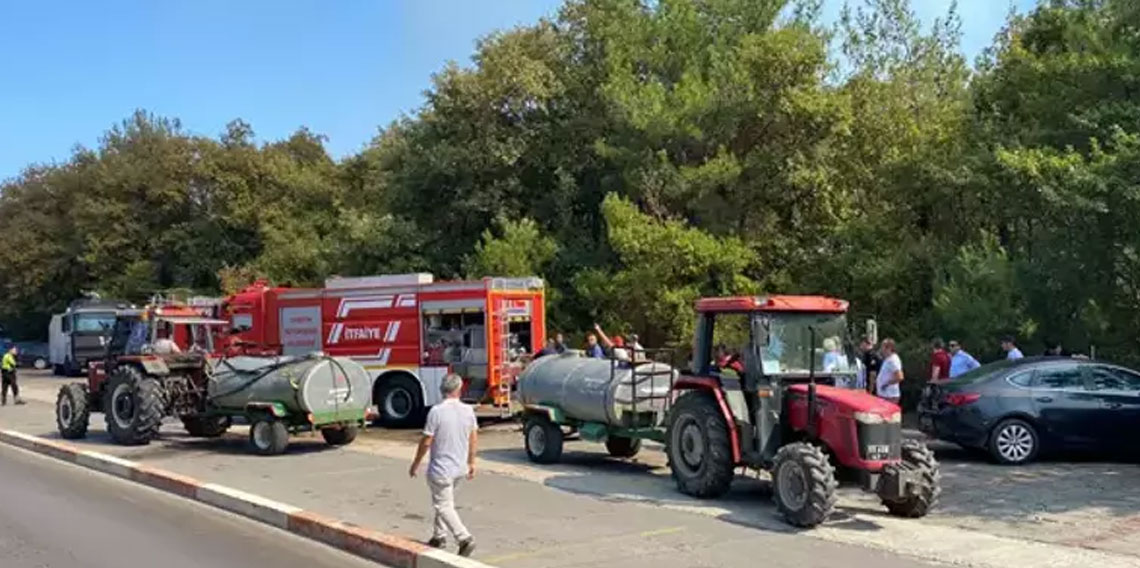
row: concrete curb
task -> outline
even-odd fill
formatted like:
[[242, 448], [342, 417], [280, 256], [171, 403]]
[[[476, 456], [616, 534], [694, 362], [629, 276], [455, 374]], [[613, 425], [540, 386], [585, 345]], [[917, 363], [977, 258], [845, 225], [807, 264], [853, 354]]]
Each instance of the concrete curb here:
[[388, 535], [225, 486], [202, 482], [196, 479], [102, 453], [82, 450], [67, 443], [41, 438], [11, 430], [0, 430], [0, 442], [26, 450], [134, 482], [239, 515], [333, 547], [393, 568], [493, 568], [485, 564], [399, 537]]

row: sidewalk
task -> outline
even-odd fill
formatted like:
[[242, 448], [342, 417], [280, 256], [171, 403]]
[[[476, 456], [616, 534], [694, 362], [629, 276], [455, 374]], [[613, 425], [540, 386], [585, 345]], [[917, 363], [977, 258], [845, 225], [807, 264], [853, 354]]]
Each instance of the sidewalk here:
[[[480, 477], [459, 489], [460, 512], [479, 540], [478, 560], [508, 568], [617, 565], [633, 567], [753, 566], [759, 557], [769, 566], [874, 565], [878, 568], [930, 566], [924, 561], [895, 554], [981, 566], [1041, 565], [1135, 566], [1140, 559], [1022, 541], [888, 517], [879, 513], [876, 505], [845, 496], [845, 509], [833, 523], [801, 535], [793, 532], [773, 514], [766, 483], [740, 479], [729, 496], [716, 501], [697, 501], [678, 494], [654, 450], [645, 450], [645, 462], [611, 461], [596, 453], [570, 452], [567, 464], [538, 468], [524, 462], [517, 432], [493, 432], [484, 437]], [[399, 432], [385, 440], [365, 435], [349, 448], [331, 449], [318, 438], [295, 438], [289, 454], [271, 458], [249, 455], [240, 429], [219, 440], [202, 441], [183, 437], [177, 424], [167, 425], [162, 440], [142, 448], [115, 447], [103, 436], [103, 415], [94, 415], [91, 436], [78, 444], [267, 497], [389, 533], [423, 540], [429, 531], [428, 493], [422, 479], [410, 480], [406, 473], [415, 432]], [[28, 406], [1, 409], [0, 425], [32, 434], [55, 437], [53, 409], [49, 404], [61, 380], [27, 381]]]

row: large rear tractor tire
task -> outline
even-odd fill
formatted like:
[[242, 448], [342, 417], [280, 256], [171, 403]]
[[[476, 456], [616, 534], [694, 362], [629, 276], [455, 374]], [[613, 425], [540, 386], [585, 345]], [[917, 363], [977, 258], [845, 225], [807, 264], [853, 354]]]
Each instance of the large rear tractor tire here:
[[805, 528], [817, 526], [826, 520], [834, 510], [838, 483], [835, 477], [835, 472], [826, 455], [820, 448], [806, 443], [793, 443], [783, 447], [778, 451], [772, 471], [773, 497], [779, 511], [788, 523], [794, 526]]
[[85, 437], [88, 429], [89, 423], [88, 393], [85, 385], [80, 383], [73, 383], [62, 386], [57, 397], [56, 410], [57, 427], [62, 439], [80, 439]]
[[734, 477], [734, 467], [728, 427], [715, 398], [710, 393], [699, 391], [690, 391], [681, 396], [670, 411], [669, 422], [666, 433], [666, 452], [674, 480], [682, 493], [701, 498], [719, 497], [728, 491]]
[[609, 436], [605, 443], [607, 450], [612, 457], [621, 458], [632, 458], [639, 452], [641, 445], [641, 439], [618, 436]]
[[401, 374], [378, 381], [374, 393], [374, 402], [378, 408], [379, 415], [377, 422], [380, 426], [401, 428], [417, 426], [421, 424], [425, 415], [422, 389], [415, 379]]
[[131, 366], [120, 366], [109, 376], [104, 403], [104, 411], [106, 418], [108, 431], [115, 442], [121, 445], [145, 445], [157, 437], [162, 420], [161, 387], [157, 379], [144, 376], [138, 368]]
[[907, 499], [899, 500], [882, 500], [884, 504], [892, 515], [910, 518], [918, 518], [924, 516], [937, 505], [941, 493], [940, 478], [940, 467], [933, 452], [924, 444], [916, 440], [905, 440], [902, 445], [901, 452], [902, 462], [901, 467], [913, 471], [919, 472], [919, 484], [915, 493]]
[[321, 433], [326, 443], [332, 446], [341, 446], [350, 444], [355, 440], [358, 434], [359, 430], [356, 424], [342, 427], [329, 427], [321, 429]]
[[181, 419], [185, 429], [192, 437], [215, 438], [221, 436], [227, 431], [231, 424], [230, 418], [225, 416], [188, 416]]
[[255, 451], [262, 455], [278, 455], [284, 453], [289, 443], [289, 433], [285, 425], [280, 421], [269, 418], [263, 418], [255, 421], [250, 428], [249, 440]]
[[541, 415], [532, 415], [527, 418], [524, 428], [525, 449], [529, 459], [534, 463], [545, 464], [551, 464], [559, 462], [563, 451], [564, 436], [560, 426], [551, 421], [548, 417]]

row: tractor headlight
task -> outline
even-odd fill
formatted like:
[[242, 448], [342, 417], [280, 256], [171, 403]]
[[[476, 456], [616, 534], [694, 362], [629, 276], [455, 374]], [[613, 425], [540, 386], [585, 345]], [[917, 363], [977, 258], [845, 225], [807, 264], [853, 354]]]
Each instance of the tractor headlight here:
[[855, 420], [861, 423], [868, 424], [893, 424], [901, 422], [901, 412], [896, 412], [886, 416], [877, 413], [867, 412], [856, 412], [854, 415]]

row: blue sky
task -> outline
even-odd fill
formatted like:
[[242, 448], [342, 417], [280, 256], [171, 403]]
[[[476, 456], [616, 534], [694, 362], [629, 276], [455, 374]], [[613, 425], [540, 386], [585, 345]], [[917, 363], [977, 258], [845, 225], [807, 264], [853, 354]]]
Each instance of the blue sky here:
[[[74, 145], [95, 146], [102, 132], [139, 108], [181, 120], [187, 131], [216, 136], [229, 120], [240, 117], [252, 125], [260, 140], [278, 140], [302, 125], [329, 137], [328, 149], [338, 158], [362, 148], [383, 125], [420, 105], [431, 76], [449, 60], [467, 63], [476, 39], [494, 30], [528, 23], [555, 12], [561, 0], [344, 0], [333, 2], [310, 0], [103, 0], [96, 2], [53, 0], [0, 0], [0, 180], [15, 176], [28, 164], [67, 160]], [[1006, 0], [959, 0], [964, 26], [963, 48], [971, 58], [990, 42], [1010, 7]], [[925, 20], [944, 14], [951, 0], [912, 0], [916, 10]], [[825, 0], [827, 15], [837, 14], [840, 0]], [[1034, 0], [1014, 0], [1023, 10]]]

